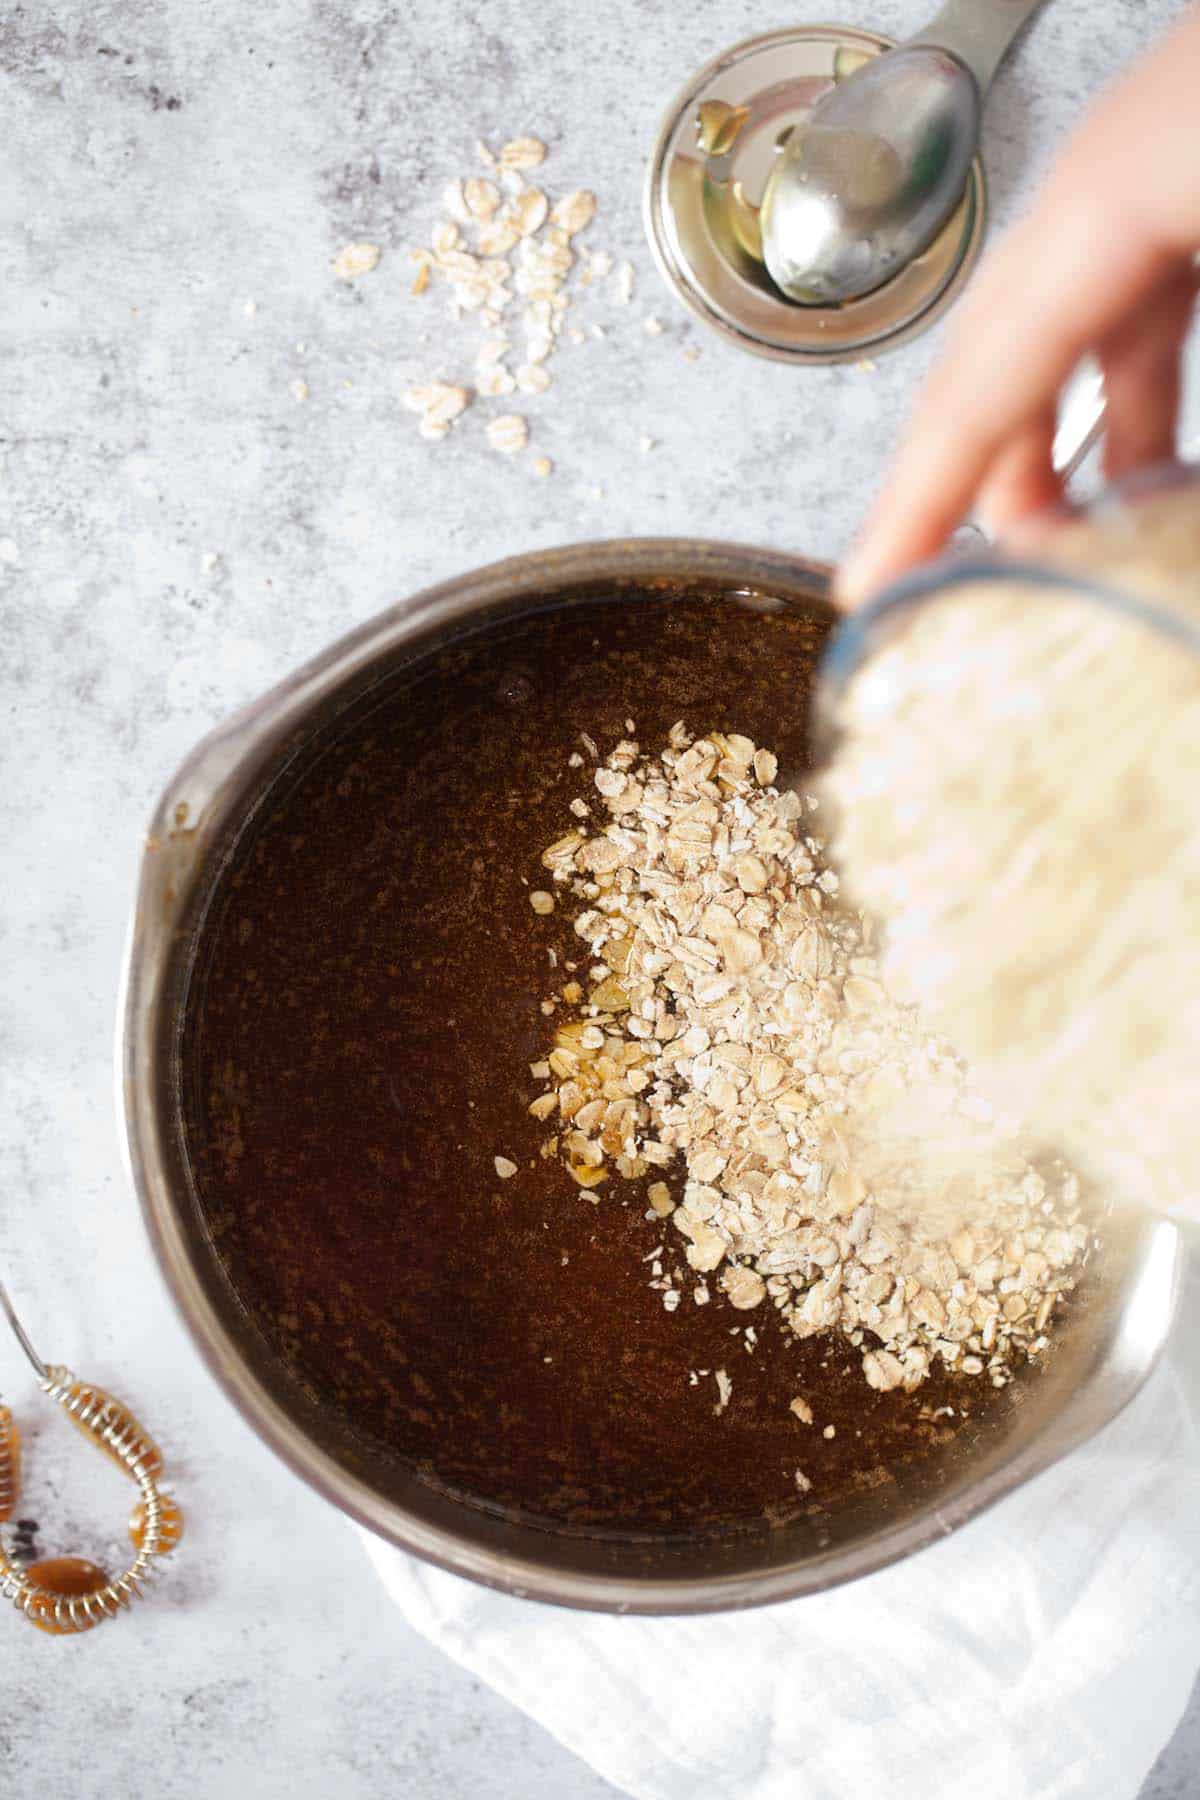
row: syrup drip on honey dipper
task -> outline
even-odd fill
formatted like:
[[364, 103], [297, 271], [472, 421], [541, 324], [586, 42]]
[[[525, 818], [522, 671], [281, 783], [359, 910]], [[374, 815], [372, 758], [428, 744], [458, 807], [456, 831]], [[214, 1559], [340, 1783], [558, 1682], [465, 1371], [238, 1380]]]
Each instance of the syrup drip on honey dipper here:
[[[116, 1463], [140, 1490], [127, 1526], [136, 1556], [124, 1573], [112, 1578], [96, 1564], [83, 1557], [68, 1555], [45, 1558], [20, 1568], [4, 1532], [0, 1529], [0, 1597], [6, 1598], [35, 1626], [52, 1635], [74, 1635], [117, 1616], [145, 1591], [158, 1558], [174, 1549], [182, 1536], [183, 1516], [177, 1502], [160, 1488], [163, 1464], [160, 1450], [132, 1412], [103, 1389], [78, 1380], [67, 1368], [43, 1363], [18, 1320], [6, 1290], [0, 1282], [0, 1304], [45, 1393], [60, 1406], [77, 1429]], [[0, 1404], [0, 1528], [11, 1519], [21, 1492], [20, 1435], [9, 1408]]]

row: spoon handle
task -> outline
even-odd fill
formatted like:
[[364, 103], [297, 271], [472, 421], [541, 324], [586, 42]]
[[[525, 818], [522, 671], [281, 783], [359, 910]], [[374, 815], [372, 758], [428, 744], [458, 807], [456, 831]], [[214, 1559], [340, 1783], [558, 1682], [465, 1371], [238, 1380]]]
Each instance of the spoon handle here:
[[1018, 31], [1043, 0], [945, 0], [945, 4], [926, 28], [909, 42], [949, 50], [971, 71], [977, 82], [981, 99], [985, 96], [998, 66]]

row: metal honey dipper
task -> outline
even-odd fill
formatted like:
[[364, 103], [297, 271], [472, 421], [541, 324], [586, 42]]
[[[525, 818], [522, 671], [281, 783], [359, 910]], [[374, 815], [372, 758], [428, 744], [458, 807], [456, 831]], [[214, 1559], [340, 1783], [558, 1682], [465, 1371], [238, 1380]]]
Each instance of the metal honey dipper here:
[[41, 1391], [61, 1407], [72, 1424], [115, 1462], [140, 1490], [127, 1527], [136, 1554], [124, 1573], [112, 1579], [97, 1565], [79, 1556], [52, 1557], [20, 1567], [2, 1528], [11, 1520], [20, 1496], [20, 1437], [10, 1409], [0, 1402], [0, 1597], [9, 1599], [21, 1615], [51, 1636], [82, 1633], [129, 1608], [154, 1576], [158, 1559], [174, 1549], [182, 1536], [183, 1516], [174, 1498], [160, 1487], [164, 1461], [157, 1446], [133, 1414], [106, 1391], [79, 1380], [65, 1367], [43, 1363], [19, 1321], [4, 1285], [0, 1281], [0, 1306], [36, 1374]]

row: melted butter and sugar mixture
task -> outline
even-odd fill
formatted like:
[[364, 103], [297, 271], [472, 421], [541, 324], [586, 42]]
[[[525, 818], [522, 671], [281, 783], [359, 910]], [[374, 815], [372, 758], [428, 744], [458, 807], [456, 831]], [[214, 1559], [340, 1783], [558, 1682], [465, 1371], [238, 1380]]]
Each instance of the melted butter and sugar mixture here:
[[[808, 761], [808, 691], [827, 626], [824, 616], [708, 598], [622, 595], [499, 622], [394, 673], [298, 754], [277, 778], [218, 877], [195, 962], [184, 1035], [186, 1130], [199, 1203], [228, 1280], [273, 1357], [309, 1396], [336, 1410], [364, 1442], [468, 1501], [575, 1529], [701, 1532], [785, 1518], [879, 1486], [939, 1452], [956, 1430], [1020, 1399], [937, 1369], [917, 1393], [871, 1391], [856, 1351], [839, 1335], [794, 1340], [770, 1304], [754, 1311], [755, 1339], [721, 1293], [668, 1313], [649, 1279], [656, 1256], [679, 1261], [683, 1246], [669, 1223], [646, 1215], [649, 1178], [582, 1192], [559, 1161], [540, 1156], [547, 1130], [527, 1110], [543, 1086], [529, 1074], [549, 1041], [540, 1003], [564, 978], [565, 961], [589, 962], [565, 910], [548, 921], [530, 912], [545, 846], [571, 827], [582, 733], [607, 756], [634, 718], [641, 744], [660, 747], [675, 722], [754, 737], [794, 772]], [[811, 1426], [789, 1409], [798, 1394], [812, 1405]], [[515, 1177], [498, 1177], [497, 1155], [518, 1165]]]

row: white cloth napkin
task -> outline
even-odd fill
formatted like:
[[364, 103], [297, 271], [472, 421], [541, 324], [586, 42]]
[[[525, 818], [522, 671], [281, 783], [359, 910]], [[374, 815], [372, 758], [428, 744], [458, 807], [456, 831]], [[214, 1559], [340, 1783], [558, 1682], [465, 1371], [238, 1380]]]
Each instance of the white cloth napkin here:
[[496, 1594], [422, 1564], [372, 1537], [365, 1542], [381, 1577], [413, 1627], [534, 1718], [617, 1787], [640, 1800], [1122, 1800], [1132, 1800], [1186, 1706], [1200, 1658], [1200, 1316], [1189, 1321], [1187, 1299], [1166, 1360], [1128, 1410], [1097, 1438], [963, 1530], [900, 1565], [828, 1594], [749, 1612], [696, 1619], [629, 1619], [570, 1612]]

